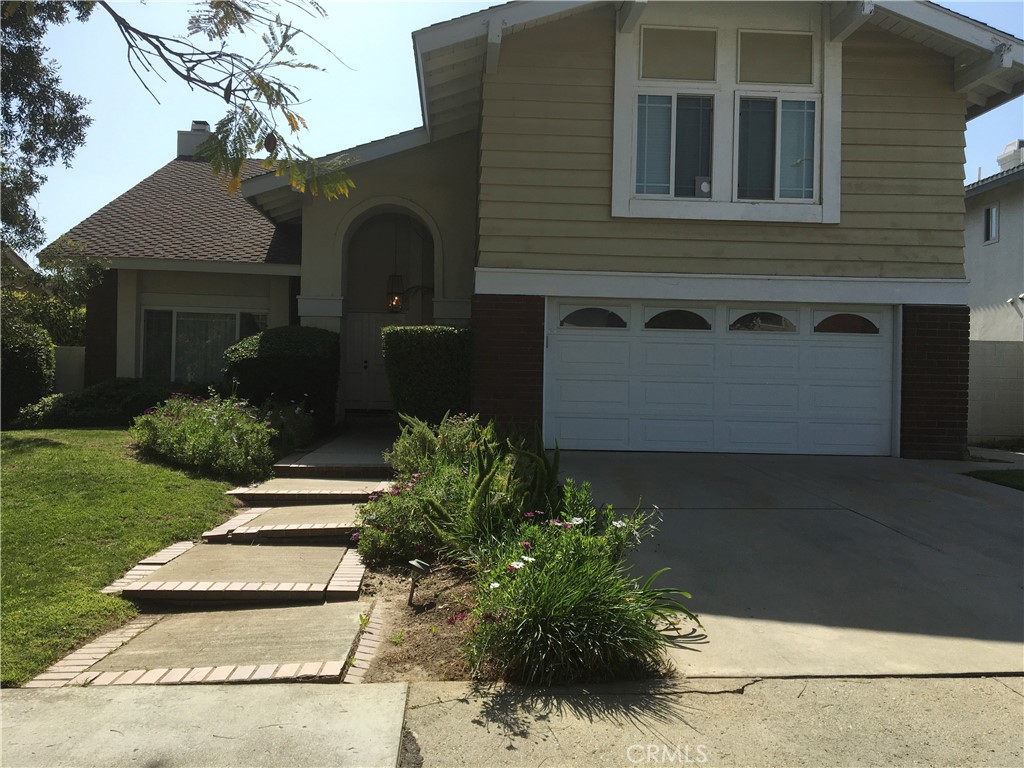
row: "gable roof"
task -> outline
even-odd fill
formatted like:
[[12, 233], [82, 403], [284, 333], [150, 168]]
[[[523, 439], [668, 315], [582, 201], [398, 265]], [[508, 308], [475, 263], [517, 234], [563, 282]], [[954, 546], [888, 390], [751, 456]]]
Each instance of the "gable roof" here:
[[1024, 162], [1015, 166], [974, 182], [965, 186], [965, 197], [970, 198], [993, 189], [1018, 181], [1024, 181]]
[[[66, 236], [83, 244], [87, 255], [108, 260], [115, 266], [129, 268], [155, 266], [154, 260], [186, 262], [211, 268], [222, 267], [233, 271], [245, 266], [261, 272], [296, 274], [301, 255], [300, 229], [293, 225], [276, 225], [259, 213], [239, 194], [227, 195], [224, 182], [213, 176], [209, 163], [189, 158], [178, 158], [168, 163], [71, 229]], [[257, 160], [249, 160], [243, 167], [243, 179], [265, 172]]]

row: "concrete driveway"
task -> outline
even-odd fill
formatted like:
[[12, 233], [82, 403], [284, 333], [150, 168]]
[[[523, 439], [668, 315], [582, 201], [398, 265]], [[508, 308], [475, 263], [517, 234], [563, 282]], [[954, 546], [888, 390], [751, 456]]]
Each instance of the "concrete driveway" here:
[[997, 674], [1021, 674], [1024, 664], [1024, 493], [960, 475], [968, 465], [883, 458], [700, 454], [563, 452], [562, 475], [591, 481], [596, 499], [624, 509], [657, 504], [663, 516], [659, 535], [632, 555], [638, 573], [648, 574], [666, 565], [673, 570], [661, 578], [661, 586], [674, 586], [693, 593], [690, 605], [701, 617], [708, 635], [685, 638], [671, 654], [679, 670], [693, 677]]

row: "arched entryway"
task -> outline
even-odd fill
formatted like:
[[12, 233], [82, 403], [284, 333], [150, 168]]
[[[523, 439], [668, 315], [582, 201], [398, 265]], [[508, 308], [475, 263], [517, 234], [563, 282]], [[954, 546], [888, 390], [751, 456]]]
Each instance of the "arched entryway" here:
[[372, 411], [391, 410], [392, 404], [381, 352], [381, 329], [387, 326], [429, 324], [433, 318], [434, 276], [434, 242], [430, 231], [416, 215], [397, 206], [383, 205], [367, 211], [349, 227], [343, 239], [343, 291], [344, 299], [343, 336], [342, 403], [346, 411]]

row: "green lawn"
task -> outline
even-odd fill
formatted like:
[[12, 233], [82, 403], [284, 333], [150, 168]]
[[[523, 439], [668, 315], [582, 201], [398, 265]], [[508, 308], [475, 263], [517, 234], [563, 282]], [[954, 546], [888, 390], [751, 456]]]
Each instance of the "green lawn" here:
[[1019, 490], [1024, 491], [1024, 470], [984, 470], [967, 473], [969, 476], [1005, 486]]
[[6, 686], [21, 684], [88, 638], [118, 626], [137, 612], [133, 604], [97, 591], [119, 577], [139, 560], [176, 541], [191, 539], [225, 519], [231, 509], [224, 483], [190, 478], [183, 472], [131, 459], [128, 449], [129, 436], [125, 430], [43, 430], [3, 433], [0, 437], [0, 476], [2, 500], [0, 519], [0, 587], [3, 596], [0, 605], [0, 683]]

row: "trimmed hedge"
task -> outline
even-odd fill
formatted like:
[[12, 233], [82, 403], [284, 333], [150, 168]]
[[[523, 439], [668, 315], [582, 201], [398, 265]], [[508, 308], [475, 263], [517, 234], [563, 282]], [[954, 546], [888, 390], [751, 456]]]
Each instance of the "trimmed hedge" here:
[[127, 378], [116, 378], [90, 386], [77, 393], [50, 395], [21, 409], [14, 423], [16, 427], [29, 429], [54, 428], [126, 427], [147, 409], [169, 398], [174, 392], [190, 395], [206, 395], [208, 387], [202, 385]]
[[312, 416], [320, 433], [330, 430], [335, 424], [335, 405], [338, 386], [340, 351], [338, 334], [324, 329], [300, 326], [285, 326], [269, 329], [245, 338], [227, 349], [224, 354], [227, 364], [224, 372], [229, 385], [236, 384], [238, 396], [257, 403], [272, 400], [280, 402], [301, 402]]
[[464, 413], [470, 410], [472, 351], [472, 331], [442, 326], [395, 326], [382, 329], [384, 362], [396, 413], [412, 416], [434, 425], [439, 424], [446, 413]]
[[53, 391], [55, 368], [54, 346], [48, 333], [40, 326], [19, 321], [12, 318], [5, 321], [0, 332], [0, 368], [4, 377], [0, 391], [0, 418], [5, 423], [13, 419], [20, 408], [39, 399]]

